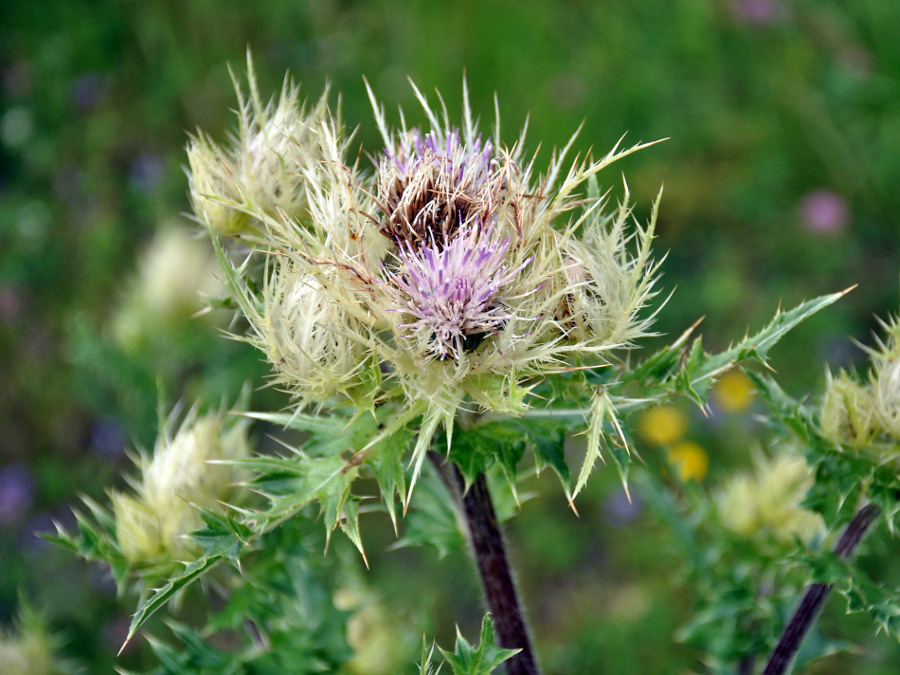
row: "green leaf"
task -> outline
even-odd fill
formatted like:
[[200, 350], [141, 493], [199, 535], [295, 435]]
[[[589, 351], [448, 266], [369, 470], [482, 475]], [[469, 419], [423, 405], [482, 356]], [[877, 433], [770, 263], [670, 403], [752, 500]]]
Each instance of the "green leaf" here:
[[687, 342], [694, 326], [683, 334], [671, 345], [659, 351], [627, 375], [629, 381], [639, 383], [646, 398], [657, 398], [670, 394], [672, 386], [701, 406], [706, 404], [711, 386], [719, 376], [731, 368], [748, 360], [766, 363], [769, 350], [787, 333], [801, 322], [843, 297], [850, 289], [838, 293], [827, 295], [802, 303], [788, 312], [777, 311], [773, 319], [759, 332], [745, 338], [718, 354], [709, 354], [702, 349], [702, 339], [697, 337], [688, 349]]
[[419, 675], [437, 675], [443, 664], [438, 666], [437, 670], [434, 670], [432, 659], [435, 647], [434, 643], [429, 647], [423, 634], [423, 644], [421, 657], [418, 663], [419, 671]]
[[520, 651], [520, 649], [511, 650], [498, 647], [494, 643], [494, 629], [490, 615], [485, 615], [482, 623], [479, 646], [474, 649], [465, 639], [458, 629], [454, 654], [441, 649], [440, 650], [446, 661], [452, 668], [454, 675], [490, 675], [497, 667]]
[[618, 419], [614, 405], [606, 390], [602, 388], [594, 392], [588, 418], [587, 441], [587, 448], [584, 460], [572, 494], [572, 499], [582, 490], [597, 460], [603, 461], [602, 452], [603, 447], [608, 449], [614, 460], [624, 487], [627, 492], [627, 477], [630, 464], [630, 449], [623, 429]]
[[151, 616], [177, 594], [226, 559], [226, 555], [220, 554], [202, 557], [185, 565], [183, 571], [161, 587], [150, 592], [147, 597], [143, 598], [132, 618], [128, 633], [120, 651], [128, 644], [139, 629]]
[[467, 489], [479, 475], [487, 471], [495, 462], [499, 461], [507, 478], [515, 477], [517, 464], [525, 453], [527, 436], [518, 424], [510, 424], [508, 420], [490, 422], [463, 429], [458, 428], [455, 434], [453, 446], [451, 452], [451, 458], [463, 475]]
[[404, 520], [403, 536], [390, 548], [399, 548], [428, 545], [434, 547], [442, 559], [449, 551], [461, 548], [465, 543], [465, 532], [457, 506], [453, 498], [441, 481], [434, 469], [424, 471], [417, 490], [412, 498], [410, 508]]

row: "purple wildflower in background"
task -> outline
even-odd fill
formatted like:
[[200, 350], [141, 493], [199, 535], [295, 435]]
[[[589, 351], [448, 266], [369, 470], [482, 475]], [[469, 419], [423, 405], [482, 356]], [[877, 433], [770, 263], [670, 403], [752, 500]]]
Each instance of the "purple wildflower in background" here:
[[77, 110], [81, 112], [89, 112], [104, 102], [109, 92], [109, 87], [106, 78], [101, 73], [91, 72], [78, 77], [72, 84], [70, 93], [72, 101]]
[[165, 164], [162, 158], [158, 155], [151, 152], [146, 152], [137, 156], [132, 162], [129, 168], [129, 177], [130, 181], [135, 188], [141, 192], [146, 193], [150, 193], [157, 189], [162, 181], [165, 169]]
[[830, 190], [821, 189], [808, 193], [802, 200], [800, 206], [800, 218], [806, 229], [813, 233], [826, 234], [838, 232], [846, 227], [848, 219], [848, 208], [843, 198]]
[[759, 26], [770, 24], [774, 22], [779, 14], [779, 8], [776, 0], [736, 0], [734, 7], [734, 11], [738, 18], [748, 25]]
[[23, 464], [15, 463], [0, 469], [0, 525], [10, 526], [21, 522], [30, 509], [34, 499], [35, 487], [32, 475], [28, 468]]
[[511, 282], [524, 265], [512, 270], [508, 268], [503, 258], [510, 246], [509, 240], [497, 240], [490, 229], [483, 233], [472, 227], [462, 227], [454, 239], [440, 249], [434, 242], [417, 250], [409, 243], [398, 252], [405, 273], [391, 276], [402, 296], [400, 311], [411, 313], [418, 320], [398, 326], [422, 331], [429, 342], [430, 351], [443, 359], [450, 357], [458, 359], [465, 349], [476, 346], [485, 335], [495, 331], [510, 317], [504, 304], [497, 301], [500, 291]]
[[118, 459], [124, 454], [125, 442], [122, 426], [114, 417], [102, 417], [92, 425], [90, 433], [90, 445], [95, 454], [108, 461], [114, 461]]

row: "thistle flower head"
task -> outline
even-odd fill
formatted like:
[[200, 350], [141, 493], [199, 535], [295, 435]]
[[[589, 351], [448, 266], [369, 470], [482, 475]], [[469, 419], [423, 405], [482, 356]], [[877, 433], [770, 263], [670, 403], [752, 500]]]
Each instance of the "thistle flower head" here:
[[124, 556], [134, 564], [166, 563], [189, 555], [194, 548], [185, 536], [201, 526], [202, 522], [193, 505], [211, 508], [234, 496], [234, 484], [242, 478], [240, 472], [228, 464], [214, 464], [214, 460], [234, 460], [250, 456], [246, 421], [225, 422], [223, 413], [215, 413], [199, 418], [193, 410], [173, 435], [174, 415], [165, 423], [163, 431], [158, 437], [152, 457], [141, 455], [141, 478], [133, 481], [135, 491], [133, 495], [116, 492], [111, 494], [118, 541]]
[[395, 288], [397, 311], [413, 316], [415, 321], [399, 324], [398, 328], [408, 331], [402, 337], [423, 344], [425, 350], [441, 358], [459, 358], [464, 351], [474, 349], [486, 335], [496, 331], [509, 317], [508, 308], [502, 301], [502, 292], [505, 286], [514, 280], [520, 269], [510, 269], [505, 257], [510, 245], [509, 240], [499, 240], [490, 229], [482, 231], [473, 226], [464, 226], [453, 240], [439, 248], [433, 237], [430, 245], [415, 246], [407, 242], [400, 248], [401, 272], [389, 273]]
[[433, 129], [423, 136], [417, 129], [410, 130], [396, 147], [387, 147], [377, 169], [378, 195], [384, 207], [384, 219], [379, 225], [380, 231], [392, 241], [443, 246], [451, 241], [463, 225], [484, 226], [490, 222], [501, 198], [503, 178], [498, 161], [493, 158], [493, 146], [490, 140], [483, 142], [480, 135], [466, 142], [462, 141], [458, 127], [446, 131]]
[[317, 125], [316, 144], [299, 173], [305, 188], [305, 220], [282, 210], [269, 213], [244, 189], [242, 208], [264, 223], [257, 244], [269, 257], [262, 294], [248, 281], [248, 267], [225, 266], [229, 285], [254, 331], [251, 341], [266, 353], [281, 382], [294, 392], [301, 406], [377, 400], [412, 412], [408, 420], [422, 419], [414, 456], [419, 468], [432, 436], [443, 422], [449, 440], [457, 409], [469, 403], [486, 410], [522, 413], [529, 407], [528, 391], [541, 376], [580, 367], [608, 365], [612, 349], [629, 347], [647, 332], [653, 318], [639, 315], [653, 296], [657, 266], [649, 257], [657, 208], [648, 227], [633, 227], [628, 197], [612, 216], [601, 214], [605, 204], [595, 180], [601, 169], [644, 146], [612, 150], [600, 159], [583, 158], [563, 168], [573, 141], [553, 155], [544, 174], [535, 170], [535, 159], [523, 161], [524, 132], [512, 149], [500, 146], [498, 119], [491, 141], [480, 135], [464, 89], [463, 123], [454, 127], [445, 108], [436, 113], [416, 88], [428, 127], [389, 129], [382, 109], [369, 91], [384, 146], [370, 174], [348, 159], [348, 142], [326, 112]]

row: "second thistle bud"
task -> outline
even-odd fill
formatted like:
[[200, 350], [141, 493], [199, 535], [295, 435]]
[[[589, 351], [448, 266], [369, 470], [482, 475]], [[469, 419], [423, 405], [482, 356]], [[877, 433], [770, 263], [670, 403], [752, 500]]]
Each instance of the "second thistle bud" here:
[[191, 413], [171, 438], [168, 429], [157, 441], [153, 456], [141, 458], [141, 479], [134, 482], [136, 490], [133, 495], [116, 492], [112, 495], [118, 542], [124, 556], [134, 565], [164, 564], [190, 557], [194, 548], [186, 535], [203, 525], [195, 506], [211, 508], [234, 497], [234, 485], [241, 477], [237, 470], [226, 464], [213, 464], [214, 460], [229, 460], [245, 458], [250, 454], [246, 421], [226, 422], [222, 413], [197, 418]]
[[858, 383], [843, 371], [835, 379], [829, 372], [825, 398], [821, 407], [820, 424], [823, 435], [831, 441], [843, 445], [860, 448], [869, 445], [879, 433], [878, 425], [871, 395], [868, 389]]

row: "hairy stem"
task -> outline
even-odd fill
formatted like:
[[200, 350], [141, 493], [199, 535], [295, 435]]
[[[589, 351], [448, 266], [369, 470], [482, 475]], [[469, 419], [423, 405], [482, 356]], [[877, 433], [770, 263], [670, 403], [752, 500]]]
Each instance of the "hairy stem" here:
[[430, 452], [429, 456], [445, 485], [460, 505], [468, 528], [473, 554], [476, 561], [488, 607], [493, 618], [498, 647], [522, 650], [504, 664], [508, 675], [538, 675], [539, 671], [530, 643], [527, 627], [506, 554], [502, 535], [484, 474], [479, 475], [466, 492], [464, 478], [453, 463], [436, 452]]
[[[809, 629], [821, 610], [831, 590], [831, 586], [823, 584], [812, 584], [808, 589], [790, 622], [782, 634], [777, 645], [764, 670], [762, 675], [780, 675], [785, 672]], [[881, 509], [871, 503], [860, 509], [853, 517], [834, 549], [835, 554], [846, 560], [850, 558], [866, 531], [879, 514]]]

